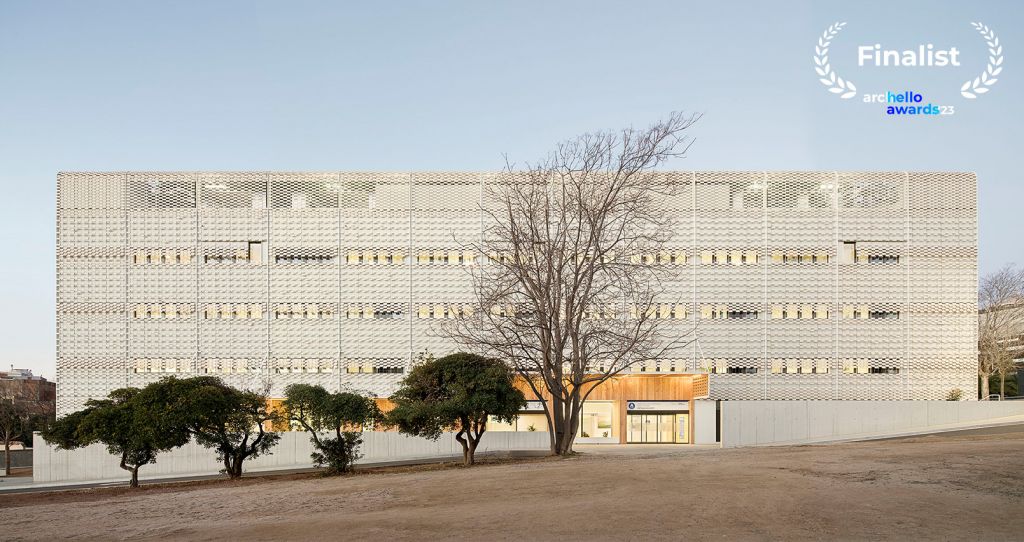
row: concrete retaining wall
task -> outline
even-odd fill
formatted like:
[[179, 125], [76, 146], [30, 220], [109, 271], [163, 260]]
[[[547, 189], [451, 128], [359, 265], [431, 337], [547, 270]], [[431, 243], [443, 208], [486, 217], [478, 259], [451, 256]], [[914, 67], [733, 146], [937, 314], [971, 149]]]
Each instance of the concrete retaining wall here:
[[[33, 481], [39, 483], [127, 480], [129, 473], [119, 468], [119, 458], [109, 454], [103, 445], [93, 445], [75, 450], [57, 450], [36, 433], [34, 437], [34, 458]], [[461, 446], [451, 433], [445, 433], [436, 441], [403, 435], [395, 432], [364, 432], [360, 451], [363, 456], [357, 463], [371, 463], [462, 456]], [[223, 466], [216, 461], [214, 450], [191, 443], [185, 446], [159, 455], [155, 464], [143, 466], [139, 472], [141, 479], [181, 477], [216, 474]], [[246, 461], [244, 469], [248, 472], [305, 468], [312, 467], [310, 456], [312, 448], [308, 434], [303, 432], [285, 432], [270, 454]], [[512, 451], [541, 451], [549, 448], [548, 434], [544, 432], [489, 432], [484, 434], [477, 453]]]
[[959, 402], [939, 401], [722, 401], [722, 447], [794, 444], [877, 437], [933, 430], [950, 429], [981, 423], [1011, 422], [1020, 419], [1024, 422], [1024, 401], [963, 401]]
[[694, 444], [703, 445], [716, 444], [716, 424], [717, 420], [716, 401], [712, 400], [694, 400], [693, 412], [690, 413], [693, 418], [693, 437], [691, 440]]

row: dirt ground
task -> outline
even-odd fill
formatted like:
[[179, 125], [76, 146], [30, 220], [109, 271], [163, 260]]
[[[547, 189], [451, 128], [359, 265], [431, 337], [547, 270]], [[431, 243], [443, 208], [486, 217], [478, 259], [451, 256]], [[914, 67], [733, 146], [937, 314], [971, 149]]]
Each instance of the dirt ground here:
[[392, 540], [710, 539], [921, 540], [1024, 540], [1024, 431], [991, 434], [937, 435], [897, 440], [815, 446], [719, 450], [670, 447], [585, 449], [578, 457], [491, 461], [470, 469], [449, 465], [375, 470], [337, 479], [303, 475], [143, 488], [0, 496], [0, 538], [7, 540], [97, 539], [282, 540], [313, 539]]

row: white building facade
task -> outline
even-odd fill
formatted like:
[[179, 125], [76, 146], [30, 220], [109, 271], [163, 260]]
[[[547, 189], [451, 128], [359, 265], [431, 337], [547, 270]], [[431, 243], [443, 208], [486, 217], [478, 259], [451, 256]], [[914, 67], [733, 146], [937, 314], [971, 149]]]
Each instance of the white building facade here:
[[[304, 382], [389, 396], [420, 352], [449, 353], [454, 347], [435, 332], [437, 319], [457, 317], [472, 309], [473, 298], [465, 266], [488, 265], [488, 256], [464, 250], [458, 240], [480, 236], [482, 185], [499, 177], [493, 173], [438, 172], [408, 173], [147, 172], [70, 173], [58, 175], [57, 284], [58, 414], [65, 414], [121, 386], [141, 386], [167, 375], [215, 375], [238, 387], [269, 387], [278, 398], [289, 383]], [[670, 252], [632, 256], [680, 270], [658, 315], [698, 339], [676, 357], [633, 369], [646, 374], [709, 374], [708, 395], [711, 399], [942, 400], [955, 388], [976, 397], [977, 277], [976, 177], [969, 173], [889, 172], [665, 172], [685, 187], [663, 207], [680, 224]]]

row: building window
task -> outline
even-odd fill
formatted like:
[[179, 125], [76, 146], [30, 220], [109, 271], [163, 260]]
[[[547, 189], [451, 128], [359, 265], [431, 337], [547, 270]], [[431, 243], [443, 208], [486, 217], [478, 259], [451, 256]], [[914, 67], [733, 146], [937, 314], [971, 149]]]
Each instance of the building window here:
[[204, 319], [252, 319], [259, 320], [263, 319], [263, 307], [259, 304], [209, 304], [204, 307]]
[[898, 367], [869, 367], [869, 374], [900, 374], [900, 368]]
[[343, 314], [346, 319], [379, 319], [387, 320], [404, 319], [404, 311], [401, 306], [393, 304], [384, 304], [380, 305], [370, 304], [352, 304], [347, 307]]
[[248, 242], [248, 260], [253, 265], [262, 265], [264, 260], [264, 250], [265, 246], [262, 242], [254, 241]]
[[136, 359], [132, 361], [133, 371], [136, 373], [171, 373], [184, 372], [188, 373], [192, 372], [192, 360], [188, 359], [150, 359]]
[[[476, 253], [468, 250], [442, 249], [435, 250], [424, 250], [417, 253], [412, 261], [418, 265], [435, 265], [464, 266], [475, 265], [479, 262]], [[382, 253], [378, 253], [376, 263], [402, 264], [405, 260], [402, 253], [397, 251], [392, 253], [385, 258]], [[350, 258], [349, 263], [368, 263], [368, 259], [354, 260]], [[511, 262], [511, 257], [504, 253], [501, 258], [506, 262]], [[490, 261], [499, 261], [497, 253], [492, 253]]]
[[274, 263], [278, 265], [328, 264], [332, 264], [336, 258], [334, 254], [327, 254], [320, 252], [314, 252], [298, 249], [276, 250], [275, 248]]
[[751, 367], [727, 367], [726, 373], [730, 374], [757, 374], [757, 367]]
[[803, 264], [807, 265], [824, 264], [829, 264], [830, 257], [827, 251], [818, 251], [803, 249], [801, 250], [791, 250], [787, 251], [779, 250], [773, 250], [771, 254], [771, 263], [778, 265]]
[[839, 264], [852, 264], [855, 262], [856, 254], [856, 242], [841, 242], [839, 245]]
[[748, 265], [756, 265], [758, 261], [758, 251], [755, 249], [721, 249], [717, 250], [705, 250], [700, 252], [700, 263], [703, 265], [731, 265], [735, 266]]
[[131, 312], [132, 319], [188, 319], [192, 317], [193, 307], [187, 304], [167, 304], [161, 303], [141, 304], [135, 305]]
[[871, 264], [890, 265], [895, 265], [899, 263], [899, 255], [872, 255], [868, 254], [867, 257], [867, 263]]
[[131, 262], [137, 265], [186, 265], [191, 264], [192, 258], [192, 253], [191, 249], [153, 249], [149, 250], [145, 249], [136, 249], [131, 258]]
[[893, 309], [885, 309], [871, 308], [867, 305], [845, 305], [842, 309], [842, 314], [844, 319], [889, 319], [896, 320], [900, 318], [900, 311]]
[[867, 359], [843, 359], [842, 364], [843, 374], [889, 374], [891, 375], [900, 373], [900, 364], [898, 359], [879, 359], [875, 360]]
[[[647, 307], [645, 314], [646, 318], [653, 319], [687, 319], [687, 307], [683, 304], [660, 304]], [[614, 319], [616, 315], [615, 307], [607, 307], [604, 312], [604, 319]], [[639, 319], [640, 313], [640, 309], [635, 306], [630, 306], [630, 317], [633, 319]]]
[[346, 373], [351, 374], [404, 374], [405, 360], [393, 359], [353, 359], [345, 360]]
[[253, 241], [245, 243], [233, 243], [216, 247], [206, 248], [203, 252], [203, 262], [207, 264], [239, 264], [262, 265], [267, 261], [267, 244], [259, 241]]
[[732, 309], [725, 305], [701, 305], [700, 308], [701, 319], [728, 319], [751, 320], [755, 320], [759, 318], [759, 311], [750, 309]]
[[795, 304], [788, 304], [786, 305], [772, 305], [770, 308], [770, 315], [771, 319], [829, 319], [829, 310], [827, 305]]
[[325, 304], [307, 303], [293, 303], [289, 304], [279, 304], [274, 307], [274, 319], [333, 319], [334, 315], [333, 307]]
[[208, 358], [200, 362], [203, 372], [214, 374], [215, 373], [232, 374], [261, 373], [260, 365], [263, 363], [259, 360], [237, 359], [228, 359]]
[[827, 374], [829, 371], [830, 360], [826, 358], [788, 358], [786, 359], [774, 359], [770, 360], [770, 369], [772, 374]]
[[577, 437], [584, 438], [606, 438], [610, 439], [616, 437], [615, 424], [613, 423], [614, 415], [614, 403], [610, 402], [587, 401], [583, 403], [580, 415], [581, 415]]
[[494, 316], [501, 317], [514, 317], [516, 313], [515, 307], [511, 305], [494, 305], [490, 307], [490, 314]]
[[[471, 304], [434, 304], [432, 305], [419, 305], [417, 312], [417, 318], [422, 319], [445, 319], [470, 318], [474, 316], [475, 312], [475, 306]], [[492, 314], [504, 316], [511, 313], [505, 312], [497, 313], [492, 307]]]
[[322, 373], [326, 374], [333, 373], [334, 364], [334, 360], [330, 359], [286, 359], [280, 358], [270, 362], [277, 373]]
[[404, 252], [399, 250], [371, 250], [373, 249], [359, 250], [354, 249], [346, 251], [344, 262], [348, 265], [401, 265], [408, 263]]

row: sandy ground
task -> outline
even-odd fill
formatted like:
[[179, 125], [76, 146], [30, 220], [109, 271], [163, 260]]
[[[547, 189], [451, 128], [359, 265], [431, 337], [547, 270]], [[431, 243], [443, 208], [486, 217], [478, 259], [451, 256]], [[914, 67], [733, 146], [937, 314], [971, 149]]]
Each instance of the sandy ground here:
[[164, 538], [197, 540], [345, 539], [412, 540], [688, 539], [945, 540], [1024, 540], [1024, 432], [921, 437], [896, 440], [816, 446], [729, 450], [698, 450], [675, 447], [604, 449], [567, 459], [550, 458], [492, 461], [467, 470], [453, 465], [378, 470], [341, 478], [322, 478], [306, 475], [143, 488], [0, 496], [0, 539], [15, 540]]

